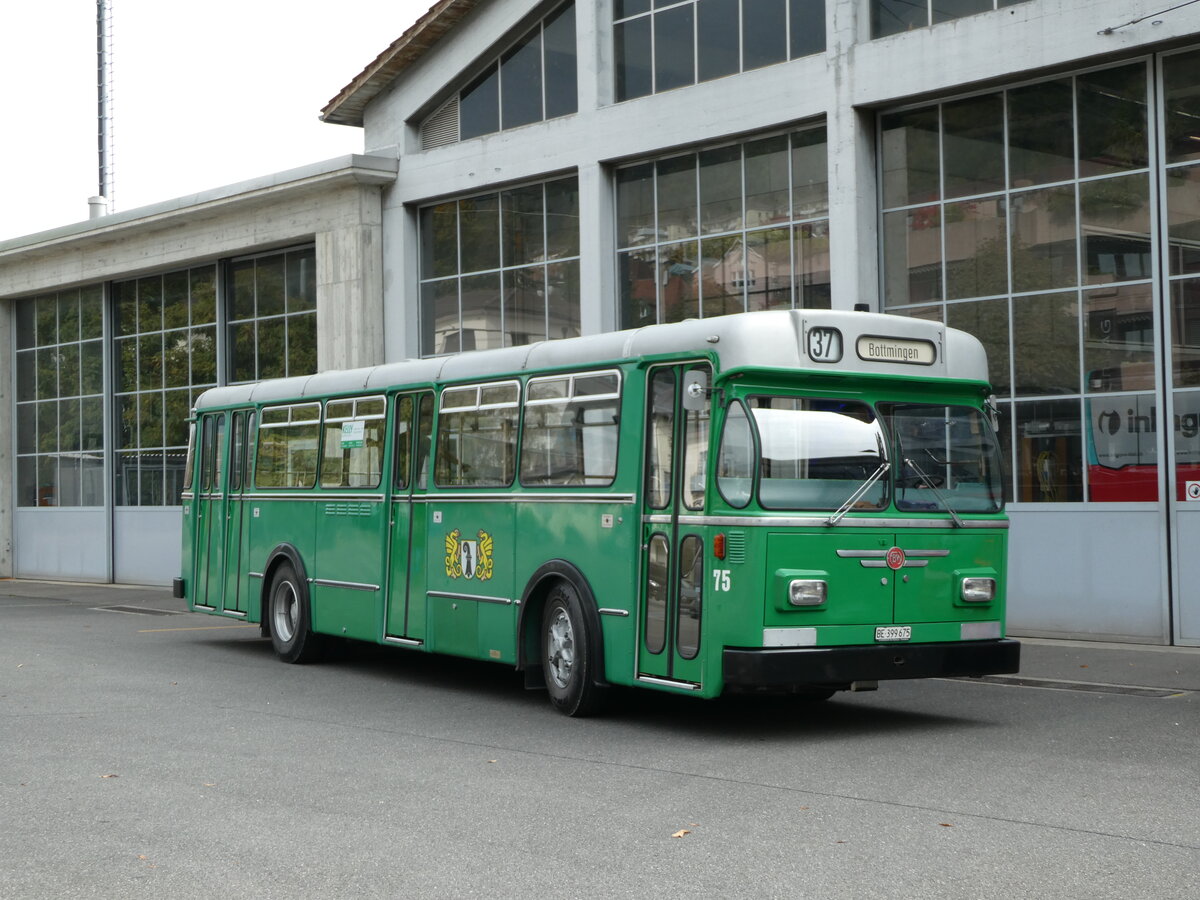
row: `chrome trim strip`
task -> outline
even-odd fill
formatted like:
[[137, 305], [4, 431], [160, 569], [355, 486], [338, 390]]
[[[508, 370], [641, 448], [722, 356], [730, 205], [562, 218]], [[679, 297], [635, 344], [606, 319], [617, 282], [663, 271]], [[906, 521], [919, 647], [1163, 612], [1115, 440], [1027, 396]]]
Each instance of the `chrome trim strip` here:
[[602, 608], [597, 611], [601, 615], [607, 615], [621, 617], [627, 617], [631, 614], [628, 611], [614, 608]]
[[633, 504], [637, 497], [633, 494], [543, 493], [501, 493], [457, 494], [440, 493], [435, 495], [427, 494], [414, 495], [398, 494], [392, 498], [406, 502], [410, 500], [415, 503], [471, 502], [488, 501], [492, 502], [503, 501], [530, 503], [608, 503]]
[[184, 491], [180, 493], [181, 500], [190, 500], [194, 499], [194, 493], [191, 491]]
[[194, 604], [194, 610], [203, 610], [213, 612], [217, 610], [214, 606], [199, 604]]
[[247, 577], [260, 579], [264, 578], [264, 573], [258, 572], [249, 572]]
[[374, 584], [351, 582], [329, 579], [318, 579], [311, 579], [311, 583], [320, 586], [342, 588], [351, 590], [371, 592], [376, 592], [380, 590], [380, 586]]
[[235, 617], [240, 618], [246, 618], [247, 614], [246, 612], [233, 610], [221, 610], [221, 614], [225, 616]]
[[701, 685], [695, 683], [678, 681], [662, 678], [640, 675], [636, 676], [637, 681], [644, 683], [696, 691], [701, 689]]
[[407, 646], [423, 646], [423, 641], [415, 639], [395, 637], [391, 636], [384, 636], [384, 642], [397, 644]]
[[426, 591], [428, 597], [456, 599], [506, 605], [513, 605], [514, 601], [509, 598], [498, 597], [483, 595], [477, 595], [437, 591]]
[[[888, 568], [886, 560], [874, 559], [862, 559], [859, 564], [865, 568]], [[930, 560], [916, 559], [904, 561], [902, 568], [912, 568], [927, 567]]]
[[[712, 525], [727, 527], [820, 527], [830, 530], [849, 527], [860, 528], [922, 528], [943, 529], [958, 528], [951, 519], [866, 518], [845, 517], [835, 526], [828, 526], [826, 516], [791, 516], [785, 517], [680, 515], [678, 519], [679, 524], [690, 526]], [[962, 527], [1007, 530], [1011, 526], [1008, 520], [992, 520], [964, 519]], [[642, 522], [650, 524], [667, 524], [672, 521], [669, 515], [643, 515]]]
[[887, 556], [888, 550], [848, 550], [838, 549], [835, 554], [840, 558], [861, 559], [868, 558], [883, 558]]

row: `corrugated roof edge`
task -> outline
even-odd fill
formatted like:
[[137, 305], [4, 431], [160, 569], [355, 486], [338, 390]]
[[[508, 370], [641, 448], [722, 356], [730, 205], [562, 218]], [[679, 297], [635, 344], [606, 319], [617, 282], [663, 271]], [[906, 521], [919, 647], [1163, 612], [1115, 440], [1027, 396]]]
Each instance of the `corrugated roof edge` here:
[[365, 106], [379, 94], [401, 73], [420, 59], [448, 32], [478, 5], [479, 0], [439, 0], [434, 5], [322, 108], [320, 120], [327, 123], [362, 127]]

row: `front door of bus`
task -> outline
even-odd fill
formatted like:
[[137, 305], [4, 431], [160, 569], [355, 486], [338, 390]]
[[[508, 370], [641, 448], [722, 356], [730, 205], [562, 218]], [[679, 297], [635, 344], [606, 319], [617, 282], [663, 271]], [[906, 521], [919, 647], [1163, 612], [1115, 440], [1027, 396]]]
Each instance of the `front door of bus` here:
[[393, 475], [388, 548], [389, 562], [385, 639], [394, 643], [417, 644], [424, 642], [425, 632], [426, 539], [427, 535], [426, 508], [420, 501], [428, 486], [434, 396], [431, 391], [399, 395], [396, 400]]
[[638, 664], [639, 675], [699, 685], [703, 675], [700, 653], [703, 613], [704, 534], [700, 526], [686, 522], [686, 517], [703, 515], [705, 500], [705, 473], [709, 433], [709, 411], [706, 402], [704, 410], [686, 409], [683, 400], [684, 385], [698, 379], [707, 385], [712, 379], [708, 364], [657, 367], [649, 372], [646, 420], [646, 456], [643, 510], [642, 571]]

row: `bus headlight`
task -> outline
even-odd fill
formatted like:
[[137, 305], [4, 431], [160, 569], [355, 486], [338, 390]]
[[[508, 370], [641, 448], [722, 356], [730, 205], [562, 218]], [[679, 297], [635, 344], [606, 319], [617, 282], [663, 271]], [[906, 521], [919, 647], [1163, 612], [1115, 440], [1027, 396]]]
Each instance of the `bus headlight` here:
[[996, 590], [996, 579], [989, 577], [967, 577], [962, 579], [961, 586], [961, 597], [963, 601], [973, 603], [983, 603], [990, 602], [995, 598]]
[[827, 584], [824, 580], [802, 579], [791, 580], [788, 587], [788, 601], [792, 606], [801, 607], [823, 606], [827, 598]]

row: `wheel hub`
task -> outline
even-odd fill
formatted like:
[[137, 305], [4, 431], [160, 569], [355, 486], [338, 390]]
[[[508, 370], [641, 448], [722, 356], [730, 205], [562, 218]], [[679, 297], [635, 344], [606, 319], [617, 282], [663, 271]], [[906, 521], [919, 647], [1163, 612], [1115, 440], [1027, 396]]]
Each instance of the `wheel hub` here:
[[559, 688], [564, 688], [570, 683], [575, 653], [573, 631], [569, 617], [563, 608], [556, 611], [548, 629], [547, 640], [547, 665], [551, 677]]

